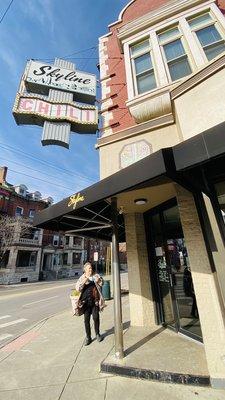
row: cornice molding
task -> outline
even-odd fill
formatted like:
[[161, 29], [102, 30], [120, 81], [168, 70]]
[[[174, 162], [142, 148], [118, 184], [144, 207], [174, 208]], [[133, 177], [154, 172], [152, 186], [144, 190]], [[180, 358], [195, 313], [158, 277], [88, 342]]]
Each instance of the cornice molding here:
[[[209, 1], [203, 0], [184, 0], [176, 1], [178, 0], [173, 0], [168, 3], [157, 9], [148, 13], [143, 16], [132, 21], [122, 26], [118, 31], [118, 38], [120, 42], [139, 32], [144, 30], [172, 16], [195, 6], [206, 3], [209, 3]], [[217, 0], [212, 0], [211, 3], [216, 1]]]
[[140, 135], [145, 133], [149, 131], [152, 131], [158, 128], [173, 124], [174, 122], [174, 117], [172, 113], [163, 116], [147, 122], [142, 123], [144, 124], [139, 124], [126, 129], [115, 133], [108, 136], [103, 137], [99, 139], [95, 147], [98, 148], [119, 141], [124, 140], [131, 137]]

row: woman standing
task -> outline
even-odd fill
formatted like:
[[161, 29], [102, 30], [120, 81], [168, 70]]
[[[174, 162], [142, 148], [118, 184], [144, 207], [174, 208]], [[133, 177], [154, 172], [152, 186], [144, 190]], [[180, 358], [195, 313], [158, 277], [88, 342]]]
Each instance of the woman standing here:
[[89, 345], [92, 341], [91, 335], [90, 320], [91, 314], [93, 319], [97, 342], [103, 341], [99, 331], [100, 325], [99, 311], [103, 311], [102, 310], [105, 306], [103, 297], [101, 293], [101, 288], [103, 281], [99, 274], [93, 274], [92, 264], [88, 262], [84, 266], [84, 273], [79, 279], [76, 285], [76, 290], [82, 293], [80, 299], [84, 304], [84, 320], [86, 335], [85, 345]]

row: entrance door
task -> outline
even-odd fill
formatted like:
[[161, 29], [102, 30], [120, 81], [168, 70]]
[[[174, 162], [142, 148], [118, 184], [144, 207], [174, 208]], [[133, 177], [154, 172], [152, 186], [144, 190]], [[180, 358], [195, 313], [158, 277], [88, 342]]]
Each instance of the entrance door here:
[[[157, 294], [159, 317], [160, 322], [164, 325], [169, 326], [178, 331], [200, 340], [202, 336], [195, 296], [188, 256], [179, 215], [179, 211], [175, 201], [173, 201], [146, 213], [147, 230], [150, 235], [150, 259], [152, 277], [156, 283], [155, 290]], [[153, 264], [151, 260], [154, 260]]]

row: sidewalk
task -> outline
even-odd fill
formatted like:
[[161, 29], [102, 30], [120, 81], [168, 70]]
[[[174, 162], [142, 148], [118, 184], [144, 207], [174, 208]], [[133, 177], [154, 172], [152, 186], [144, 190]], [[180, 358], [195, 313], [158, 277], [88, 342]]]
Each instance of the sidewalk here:
[[[0, 400], [91, 400], [114, 400], [118, 398], [137, 400], [164, 400], [168, 399], [177, 400], [225, 400], [225, 391], [216, 390], [206, 387], [172, 384], [121, 377], [105, 373], [100, 373], [100, 364], [111, 353], [113, 346], [113, 302], [109, 301], [107, 307], [102, 315], [101, 330], [105, 337], [103, 342], [99, 343], [94, 340], [90, 346], [83, 346], [84, 340], [83, 317], [73, 317], [70, 310], [50, 318], [46, 320], [0, 350]], [[129, 308], [128, 295], [122, 296], [123, 304], [123, 313], [124, 331], [129, 327]]]

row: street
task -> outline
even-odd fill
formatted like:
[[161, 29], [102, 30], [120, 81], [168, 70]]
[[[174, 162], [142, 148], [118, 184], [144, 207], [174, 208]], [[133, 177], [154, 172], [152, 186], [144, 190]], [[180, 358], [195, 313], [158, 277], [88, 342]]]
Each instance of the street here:
[[26, 331], [40, 321], [62, 311], [67, 310], [70, 306], [70, 297], [69, 299], [70, 290], [74, 287], [75, 281], [63, 280], [65, 281], [41, 282], [29, 284], [25, 284], [13, 285], [8, 287], [4, 286], [0, 287], [0, 348]]

